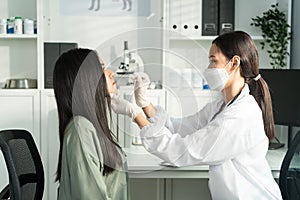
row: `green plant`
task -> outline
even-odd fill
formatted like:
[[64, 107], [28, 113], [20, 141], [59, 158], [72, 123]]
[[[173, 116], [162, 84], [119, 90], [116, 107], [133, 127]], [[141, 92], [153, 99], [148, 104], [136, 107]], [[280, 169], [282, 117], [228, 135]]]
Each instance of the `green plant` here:
[[267, 50], [268, 55], [271, 60], [270, 64], [274, 69], [279, 68], [284, 68], [286, 65], [286, 59], [289, 54], [287, 50], [288, 48], [289, 41], [291, 37], [291, 33], [289, 31], [290, 26], [287, 22], [287, 18], [284, 12], [280, 11], [278, 8], [278, 3], [271, 6], [271, 8], [265, 12], [264, 11], [262, 16], [257, 16], [254, 18], [252, 18], [253, 23], [251, 23], [251, 26], [259, 27], [262, 32], [262, 36], [264, 39], [260, 44], [262, 45], [262, 49], [264, 49], [267, 43], [269, 46], [269, 50]]

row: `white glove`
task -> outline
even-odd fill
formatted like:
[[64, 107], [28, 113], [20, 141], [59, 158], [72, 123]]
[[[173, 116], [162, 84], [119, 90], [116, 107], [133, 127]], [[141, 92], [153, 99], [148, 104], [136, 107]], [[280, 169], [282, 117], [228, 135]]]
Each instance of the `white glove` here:
[[148, 106], [150, 103], [146, 95], [147, 89], [150, 83], [150, 81], [149, 77], [146, 73], [140, 72], [136, 73], [134, 73], [134, 77], [135, 83], [134, 90], [135, 100], [137, 105], [143, 108], [144, 107]]
[[116, 114], [120, 114], [129, 116], [130, 118], [134, 120], [139, 113], [143, 112], [141, 108], [134, 104], [122, 98], [118, 95], [116, 94], [112, 94], [111, 97], [111, 105], [112, 109]]

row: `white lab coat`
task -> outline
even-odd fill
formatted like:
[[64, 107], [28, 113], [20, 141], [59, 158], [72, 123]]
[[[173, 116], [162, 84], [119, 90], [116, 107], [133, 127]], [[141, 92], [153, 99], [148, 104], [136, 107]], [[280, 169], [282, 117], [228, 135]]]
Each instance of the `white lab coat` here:
[[265, 156], [268, 149], [268, 139], [265, 134], [261, 110], [258, 105], [253, 96], [249, 94], [249, 88], [246, 83], [245, 86], [238, 97], [232, 103], [228, 103], [222, 111], [221, 108], [224, 103], [224, 99], [219, 99], [207, 105], [200, 111], [193, 115], [179, 119], [170, 118], [166, 112], [161, 107], [157, 107], [157, 113], [155, 117], [149, 119], [151, 124], [141, 129], [141, 135], [144, 147], [151, 153], [176, 166], [201, 165], [209, 165], [209, 186], [211, 193], [213, 199], [227, 199], [231, 200], [240, 199], [244, 200], [269, 199], [282, 199], [279, 188], [272, 176], [271, 171]]

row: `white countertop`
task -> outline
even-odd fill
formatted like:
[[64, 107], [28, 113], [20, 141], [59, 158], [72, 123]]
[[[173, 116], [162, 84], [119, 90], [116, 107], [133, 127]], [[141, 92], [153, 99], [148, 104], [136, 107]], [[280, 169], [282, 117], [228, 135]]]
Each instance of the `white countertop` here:
[[[145, 150], [143, 146], [132, 146], [134, 147], [124, 149], [127, 155], [129, 175], [130, 178], [208, 178], [208, 166], [206, 165], [192, 166], [176, 168], [177, 167], [172, 167], [162, 166], [161, 164], [163, 160], [149, 153]], [[267, 154], [267, 159], [269, 163], [274, 178], [279, 178], [280, 167], [286, 152], [287, 148], [282, 148], [275, 150], [269, 150]]]

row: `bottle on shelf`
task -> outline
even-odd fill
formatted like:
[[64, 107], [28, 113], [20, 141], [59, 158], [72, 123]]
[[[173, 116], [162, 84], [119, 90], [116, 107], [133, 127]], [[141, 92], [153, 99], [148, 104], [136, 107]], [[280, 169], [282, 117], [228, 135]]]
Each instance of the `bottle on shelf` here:
[[34, 34], [37, 34], [37, 20], [36, 19], [32, 20], [34, 21]]
[[5, 19], [1, 19], [0, 22], [0, 34], [6, 34], [7, 32], [7, 20]]
[[30, 19], [26, 18], [25, 20], [24, 18], [24, 34], [34, 34], [34, 21]]
[[7, 33], [9, 34], [13, 34], [14, 32], [14, 17], [10, 17], [12, 18], [8, 18], [7, 21]]
[[201, 89], [205, 90], [209, 90], [210, 88], [206, 80], [204, 78], [203, 80], [203, 88]]
[[23, 34], [23, 22], [22, 17], [18, 16], [16, 16], [14, 22], [14, 33], [17, 34]]

